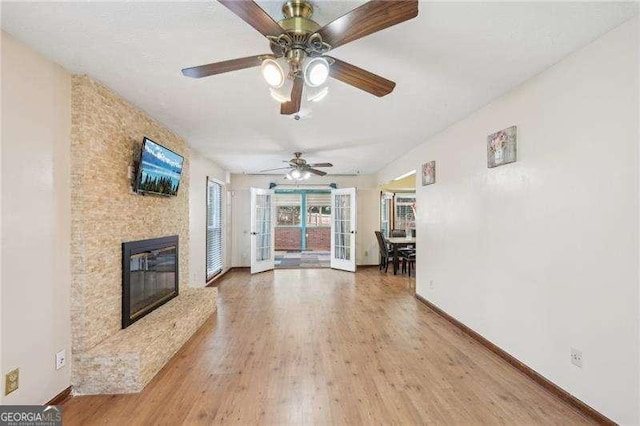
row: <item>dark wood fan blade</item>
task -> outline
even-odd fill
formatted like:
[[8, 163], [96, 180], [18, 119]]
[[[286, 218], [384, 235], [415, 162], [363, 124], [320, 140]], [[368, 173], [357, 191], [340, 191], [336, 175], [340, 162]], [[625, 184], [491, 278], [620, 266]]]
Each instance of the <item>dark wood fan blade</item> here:
[[259, 6], [254, 1], [248, 0], [217, 0], [222, 4], [229, 9], [239, 17], [265, 36], [277, 36], [284, 32], [281, 26], [276, 22]]
[[312, 168], [309, 168], [308, 171], [319, 176], [325, 176], [327, 173], [323, 171]]
[[330, 58], [335, 61], [330, 68], [330, 76], [336, 79], [379, 97], [384, 96], [392, 92], [395, 87], [396, 83], [365, 70], [335, 58]]
[[346, 14], [326, 25], [318, 31], [324, 41], [334, 48], [353, 41], [376, 32], [411, 19], [418, 15], [418, 0], [372, 0]]
[[281, 168], [277, 168], [262, 170], [258, 172], [260, 173], [274, 171], [289, 169], [291, 169], [291, 167], [279, 167]]
[[263, 59], [274, 56], [267, 54], [265, 55], [260, 55], [241, 58], [219, 62], [183, 69], [182, 71], [183, 75], [194, 78], [199, 78], [238, 70], [248, 68], [260, 66]]
[[316, 163], [312, 164], [309, 164], [310, 167], [332, 167], [334, 166], [330, 163]]
[[301, 104], [302, 94], [304, 82], [303, 79], [298, 77], [299, 78], [295, 78], [291, 94], [291, 101], [287, 102], [281, 104], [281, 114], [286, 115], [290, 115], [299, 112]]

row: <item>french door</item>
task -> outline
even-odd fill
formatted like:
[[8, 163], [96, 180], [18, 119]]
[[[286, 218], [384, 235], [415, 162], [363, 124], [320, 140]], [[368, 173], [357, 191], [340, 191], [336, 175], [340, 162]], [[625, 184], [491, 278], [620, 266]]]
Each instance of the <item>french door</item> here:
[[251, 272], [252, 274], [274, 269], [274, 256], [275, 252], [274, 243], [274, 230], [275, 206], [273, 201], [274, 195], [274, 191], [265, 189], [251, 188]]
[[345, 188], [331, 190], [331, 268], [354, 272], [356, 271], [356, 188]]

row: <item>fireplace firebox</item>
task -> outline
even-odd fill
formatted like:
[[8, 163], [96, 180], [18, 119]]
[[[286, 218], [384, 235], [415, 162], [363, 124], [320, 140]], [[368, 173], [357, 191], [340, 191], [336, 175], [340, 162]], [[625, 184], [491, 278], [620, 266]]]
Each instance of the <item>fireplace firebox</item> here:
[[123, 273], [122, 282], [122, 329], [126, 328], [135, 322], [178, 295], [179, 290], [178, 281], [178, 235], [140, 241], [126, 242], [122, 244], [122, 269]]

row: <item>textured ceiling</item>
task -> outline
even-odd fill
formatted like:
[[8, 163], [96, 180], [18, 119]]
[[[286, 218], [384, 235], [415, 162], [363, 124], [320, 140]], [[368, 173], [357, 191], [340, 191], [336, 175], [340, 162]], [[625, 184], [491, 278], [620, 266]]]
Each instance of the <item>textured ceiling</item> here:
[[[398, 82], [393, 94], [380, 99], [337, 81], [331, 81], [329, 97], [309, 109], [305, 104], [300, 122], [279, 114], [279, 106], [272, 100], [257, 68], [195, 80], [180, 75], [183, 67], [269, 52], [266, 39], [214, 0], [206, 2], [134, 2], [2, 3], [2, 28], [74, 73], [85, 73], [102, 82], [187, 139], [193, 147], [233, 172], [252, 172], [278, 166], [295, 151], [302, 151], [310, 162], [334, 162], [334, 173], [374, 172], [413, 147], [638, 13], [637, 3], [420, 3], [419, 17], [334, 50], [332, 55]], [[315, 18], [322, 25], [358, 6], [360, 1], [317, 1]], [[280, 2], [258, 2], [276, 19], [280, 14]]]

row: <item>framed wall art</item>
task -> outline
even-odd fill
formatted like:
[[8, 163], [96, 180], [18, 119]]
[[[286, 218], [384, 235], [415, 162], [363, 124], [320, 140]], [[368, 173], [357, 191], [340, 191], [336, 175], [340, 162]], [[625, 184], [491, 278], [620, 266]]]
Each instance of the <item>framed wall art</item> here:
[[488, 168], [492, 168], [503, 165], [515, 162], [517, 157], [517, 126], [512, 126], [492, 134], [487, 137], [487, 164]]
[[430, 185], [435, 183], [436, 175], [436, 161], [431, 161], [422, 165], [422, 186]]

